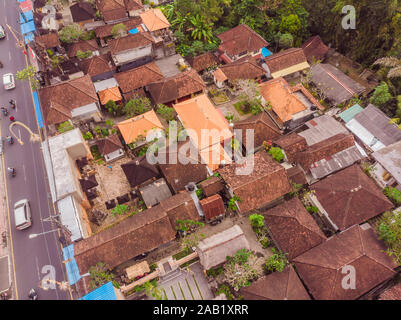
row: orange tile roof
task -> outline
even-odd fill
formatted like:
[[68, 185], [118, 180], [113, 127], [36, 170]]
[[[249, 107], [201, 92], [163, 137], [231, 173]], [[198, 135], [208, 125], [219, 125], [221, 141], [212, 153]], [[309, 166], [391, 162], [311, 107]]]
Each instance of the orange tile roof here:
[[224, 72], [219, 68], [215, 70], [213, 74], [215, 78], [218, 82], [222, 82], [228, 79], [226, 75], [225, 76]]
[[117, 124], [117, 126], [121, 133], [124, 140], [128, 145], [133, 142], [140, 136], [146, 136], [150, 131], [154, 131], [158, 129], [163, 130], [164, 128], [156, 114], [154, 110], [149, 111], [140, 115], [121, 122]]
[[122, 99], [122, 97], [118, 87], [112, 87], [98, 92], [99, 98], [102, 105], [104, 105], [109, 101], [111, 100], [115, 102], [123, 100]]
[[[213, 170], [217, 169], [218, 165], [222, 160], [227, 158], [228, 156], [223, 152], [220, 144], [233, 136], [231, 129], [227, 121], [221, 113], [217, 110], [209, 99], [206, 94], [202, 94], [193, 98], [174, 105], [174, 108], [192, 140], [195, 145], [198, 149], [204, 162]], [[220, 152], [220, 159], [212, 159], [209, 155], [218, 149]], [[206, 130], [213, 130], [214, 132]], [[209, 137], [208, 133], [211, 133]]]
[[160, 9], [156, 8], [158, 9], [151, 9], [144, 12], [139, 15], [142, 19], [146, 27], [150, 32], [162, 29], [168, 28], [170, 27], [170, 23], [169, 22]]
[[306, 110], [306, 106], [294, 95], [290, 85], [282, 78], [277, 78], [260, 84], [260, 92], [263, 98], [271, 104], [273, 110], [277, 115], [279, 117], [280, 121], [285, 122], [292, 119], [293, 115], [304, 110]]

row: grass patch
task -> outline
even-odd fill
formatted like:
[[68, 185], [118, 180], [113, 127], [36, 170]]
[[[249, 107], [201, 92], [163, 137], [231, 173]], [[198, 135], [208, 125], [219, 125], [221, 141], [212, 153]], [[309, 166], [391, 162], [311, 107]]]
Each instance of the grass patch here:
[[213, 276], [211, 277], [215, 278], [221, 274], [222, 274], [224, 270], [222, 266], [219, 267], [210, 269], [206, 271], [206, 274], [209, 276]]
[[241, 107], [243, 103], [240, 101], [239, 101], [235, 103], [234, 106], [234, 107], [240, 115], [244, 115], [248, 113], [244, 113], [242, 109], [241, 108]]
[[184, 251], [179, 252], [172, 256], [175, 260], [179, 260], [192, 253], [192, 250], [191, 250], [187, 248], [183, 250]]
[[199, 258], [195, 258], [181, 265], [181, 268], [184, 268], [189, 266], [199, 260], [197, 259]]
[[94, 145], [90, 147], [90, 150], [95, 161], [98, 160], [102, 159], [102, 157], [100, 153], [99, 149], [97, 145]]

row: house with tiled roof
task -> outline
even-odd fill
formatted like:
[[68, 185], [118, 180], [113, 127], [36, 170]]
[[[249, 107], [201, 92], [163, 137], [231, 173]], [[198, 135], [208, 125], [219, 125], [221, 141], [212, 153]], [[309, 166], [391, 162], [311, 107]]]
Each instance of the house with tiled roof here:
[[113, 87], [98, 91], [97, 93], [99, 97], [100, 104], [104, 106], [110, 101], [113, 101], [117, 103], [122, 101], [122, 96], [120, 91], [118, 87], [116, 86], [117, 87]]
[[158, 117], [153, 109], [149, 111], [137, 116], [120, 122], [115, 125], [119, 130], [126, 144], [134, 143], [138, 146], [140, 141], [146, 143], [145, 139], [147, 135], [151, 135], [155, 137], [155, 138], [160, 137], [163, 132], [164, 128]]
[[241, 200], [237, 204], [241, 212], [245, 213], [255, 209], [260, 208], [280, 200], [286, 194], [292, 190], [285, 168], [273, 160], [264, 150], [256, 152], [254, 155], [248, 155], [243, 163], [233, 163], [225, 166], [218, 171], [229, 189], [230, 194], [238, 196]]
[[379, 300], [401, 300], [401, 283], [399, 283], [387, 289], [379, 295]]
[[280, 77], [280, 78], [275, 79], [264, 82], [259, 85], [260, 92], [263, 104], [271, 106], [271, 114], [273, 114], [280, 125], [290, 128], [294, 128], [314, 117], [313, 114], [318, 110], [323, 110], [324, 108], [301, 84], [291, 87], [285, 79]]
[[50, 32], [50, 33], [37, 36], [36, 35], [34, 40], [36, 44], [47, 50], [48, 49], [54, 50], [61, 45], [57, 32]]
[[286, 160], [290, 163], [295, 163], [296, 161], [296, 156], [298, 153], [307, 149], [307, 144], [306, 139], [295, 132], [291, 133], [277, 138], [277, 139], [273, 140], [274, 145], [275, 145], [281, 148], [285, 155]]
[[139, 15], [144, 9], [142, 2], [142, 0], [124, 0], [125, 6], [127, 10], [130, 17], [134, 17]]
[[287, 257], [291, 262], [296, 257], [303, 253], [320, 244], [327, 239], [313, 218], [304, 207], [301, 201], [296, 197], [262, 213], [265, 219], [265, 223], [269, 230], [274, 241], [281, 250]]
[[146, 91], [148, 91], [154, 103], [158, 104], [160, 103], [167, 104], [176, 103], [180, 101], [191, 97], [197, 94], [203, 93], [206, 89], [206, 86], [203, 80], [196, 71], [191, 69], [191, 70], [186, 71], [170, 77], [161, 79], [161, 80], [151, 83], [146, 86]]
[[71, 119], [73, 121], [93, 119], [99, 122], [102, 118], [99, 107], [98, 97], [89, 75], [83, 77], [63, 82], [50, 86], [39, 89], [38, 92], [40, 102], [43, 114], [43, 118], [46, 125], [55, 125]]
[[[326, 241], [295, 258], [293, 261], [298, 274], [314, 299], [319, 300], [352, 300], [359, 299], [372, 290], [385, 283], [397, 274], [394, 270], [397, 266], [393, 258], [386, 254], [386, 248], [383, 242], [378, 240], [375, 233], [368, 223], [354, 226], [340, 233], [333, 236]], [[352, 276], [356, 277], [354, 282]]]
[[95, 56], [90, 58], [78, 61], [78, 64], [80, 68], [85, 75], [88, 74], [91, 78], [93, 82], [100, 80], [104, 80], [112, 77], [115, 72], [116, 67], [114, 65], [111, 58], [111, 55], [109, 53], [101, 55]]
[[264, 276], [253, 282], [251, 284], [240, 289], [240, 293], [244, 300], [309, 300], [311, 299], [302, 283], [294, 269], [291, 265], [287, 265], [282, 272], [274, 272], [268, 275]]
[[343, 103], [356, 96], [358, 96], [364, 92], [366, 88], [348, 76], [332, 65], [323, 63], [312, 65], [311, 69], [312, 77], [312, 81], [316, 87], [320, 89], [325, 96], [327, 101], [334, 106]]
[[138, 62], [145, 63], [151, 60], [154, 56], [153, 47], [154, 40], [152, 36], [147, 32], [140, 32], [135, 34], [131, 34], [126, 36], [111, 40], [108, 43], [113, 60], [115, 65], [118, 66], [132, 62]]
[[318, 182], [311, 185], [310, 188], [314, 192], [310, 195], [310, 199], [319, 210], [326, 221], [334, 230], [344, 230], [351, 226], [362, 223], [380, 214], [393, 208], [393, 205], [376, 185], [373, 180], [367, 176], [357, 164], [354, 165], [335, 173]]
[[119, 138], [117, 134], [115, 134], [107, 137], [103, 139], [96, 141], [96, 143], [99, 149], [100, 154], [105, 158], [106, 162], [110, 162], [118, 159], [124, 156], [124, 154], [123, 147]]
[[[259, 150], [265, 140], [266, 141], [273, 140], [279, 138], [282, 134], [282, 132], [278, 126], [270, 116], [269, 114], [264, 111], [260, 113], [252, 116], [246, 119], [238, 121], [234, 123], [234, 130], [240, 130], [236, 132], [237, 136], [240, 132], [242, 137], [236, 136], [236, 139], [241, 142], [246, 154]], [[247, 138], [247, 130], [253, 130], [253, 145]]]
[[268, 68], [268, 74], [274, 79], [291, 75], [293, 75], [309, 68], [311, 68], [303, 52], [302, 48], [291, 48], [282, 51], [278, 53], [273, 54], [265, 58], [264, 61]]
[[[112, 39], [113, 35], [112, 33], [113, 27], [119, 23], [115, 23], [111, 24], [107, 24], [100, 26], [99, 26], [94, 29], [96, 36], [100, 41], [101, 46], [103, 47], [107, 46], [108, 41]], [[124, 21], [120, 23], [121, 23], [125, 26], [128, 33], [132, 30], [135, 31], [135, 29], [139, 32], [145, 32], [145, 31], [141, 25], [142, 23], [142, 19], [138, 16], [134, 16], [136, 17], [130, 17], [129, 20]]]
[[246, 56], [260, 56], [263, 48], [269, 45], [269, 43], [253, 30], [245, 24], [242, 24], [229, 30], [221, 33], [217, 36], [221, 41], [218, 50], [219, 54], [219, 58], [222, 62], [226, 63], [230, 63], [235, 61]]
[[191, 56], [186, 59], [193, 69], [200, 73], [211, 67], [216, 66], [219, 64], [219, 60], [213, 52], [208, 52], [195, 56]]
[[71, 58], [76, 56], [79, 50], [80, 51], [85, 52], [89, 51], [94, 55], [99, 55], [99, 47], [95, 38], [91, 40], [84, 40], [77, 42], [74, 43], [69, 46], [68, 52], [68, 56]]
[[152, 8], [140, 14], [140, 16], [147, 30], [152, 33], [158, 31], [164, 30], [170, 28], [171, 25], [167, 19], [159, 8]]
[[146, 64], [139, 67], [115, 74], [114, 77], [118, 83], [121, 91], [125, 99], [128, 100], [137, 96], [145, 96], [144, 87], [150, 83], [158, 81], [164, 78], [161, 72], [157, 66], [154, 62], [151, 62]]
[[245, 79], [260, 80], [265, 74], [265, 70], [260, 66], [256, 63], [254, 59], [247, 60], [243, 60], [230, 63], [222, 66], [214, 72], [214, 81], [217, 87], [222, 88], [226, 80], [231, 84], [238, 80], [247, 80]]
[[143, 6], [141, 0], [96, 0], [96, 5], [101, 14], [103, 19], [107, 24], [112, 23], [116, 23], [121, 22], [128, 19], [129, 16], [135, 16], [139, 14], [139, 13], [143, 11]]
[[95, 16], [96, 16], [96, 12], [94, 8], [91, 3], [83, 1], [81, 1], [74, 4], [73, 4], [69, 7], [71, 14], [72, 19], [74, 23], [78, 23], [82, 26], [86, 24], [87, 23], [94, 22]]
[[222, 113], [216, 109], [206, 94], [202, 94], [190, 99], [174, 105], [174, 108], [177, 113], [179, 120], [188, 131], [188, 135], [191, 141], [200, 155], [203, 163], [206, 163], [211, 173], [218, 168], [222, 161], [231, 161], [224, 148], [224, 144], [230, 141], [233, 135], [232, 131], [227, 121]]
[[315, 61], [324, 61], [324, 60], [329, 49], [323, 42], [318, 34], [315, 36], [311, 37], [303, 43], [301, 47], [309, 63], [313, 63]]

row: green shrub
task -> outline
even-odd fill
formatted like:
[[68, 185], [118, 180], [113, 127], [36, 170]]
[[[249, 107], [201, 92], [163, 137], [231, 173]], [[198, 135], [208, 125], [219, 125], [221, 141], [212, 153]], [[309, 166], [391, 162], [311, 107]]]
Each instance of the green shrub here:
[[394, 212], [385, 212], [382, 216], [378, 223], [377, 227], [377, 231], [380, 239], [384, 241], [388, 247], [387, 251], [386, 251], [389, 256], [393, 256], [396, 262], [401, 265], [401, 213]]
[[284, 154], [281, 149], [282, 148], [276, 147], [271, 147], [268, 152], [276, 161], [280, 163], [284, 158]]
[[58, 129], [57, 129], [59, 133], [63, 133], [74, 129], [75, 128], [71, 122], [67, 120], [67, 121], [64, 122], [59, 124]]
[[119, 204], [111, 210], [111, 212], [114, 216], [118, 215], [122, 215], [127, 212], [129, 208], [128, 205], [120, 204]]
[[264, 216], [256, 213], [249, 215], [249, 220], [253, 228], [255, 228], [255, 229], [264, 227]]
[[216, 295], [218, 295], [222, 293], [224, 293], [228, 301], [229, 300], [233, 300], [234, 298], [233, 293], [232, 295], [230, 288], [226, 285], [224, 284], [220, 286], [216, 292]]
[[319, 209], [315, 206], [306, 206], [306, 209], [309, 213], [314, 214], [318, 213], [319, 211]]
[[398, 190], [398, 189], [391, 187], [388, 187], [384, 188], [383, 192], [394, 204], [399, 205], [401, 204], [401, 191]]
[[282, 272], [287, 264], [287, 260], [284, 254], [280, 253], [280, 252], [273, 248], [272, 251], [273, 251], [273, 255], [269, 257], [269, 259], [263, 264], [263, 268], [266, 273], [278, 271], [278, 272]]
[[83, 134], [83, 138], [86, 140], [90, 140], [93, 139], [93, 136], [91, 132], [89, 131]]
[[204, 195], [202, 189], [198, 188], [196, 191], [196, 194], [197, 196], [200, 200], [204, 198]]
[[265, 237], [261, 239], [260, 242], [262, 246], [262, 248], [264, 248], [265, 249], [269, 247], [270, 243], [269, 239], [266, 237]]
[[211, 277], [215, 278], [223, 273], [224, 270], [223, 267], [220, 266], [220, 267], [210, 269], [206, 271], [206, 274], [209, 276], [213, 276]]

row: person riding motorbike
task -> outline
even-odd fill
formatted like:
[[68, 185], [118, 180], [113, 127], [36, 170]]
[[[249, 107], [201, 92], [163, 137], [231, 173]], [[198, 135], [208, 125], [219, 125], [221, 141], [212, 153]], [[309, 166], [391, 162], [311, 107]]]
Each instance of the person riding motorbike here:
[[10, 116], [9, 119], [12, 123], [13, 122], [15, 121], [15, 117], [14, 116]]
[[15, 100], [11, 99], [9, 102], [11, 106], [11, 107], [15, 109], [16, 105]]
[[8, 111], [7, 108], [3, 107], [1, 107], [1, 110], [6, 117], [8, 115]]
[[29, 292], [28, 296], [30, 299], [31, 300], [37, 300], [37, 297], [38, 295], [34, 289], [32, 288]]
[[13, 144], [14, 140], [13, 142], [13, 137], [11, 136], [7, 136], [7, 141], [11, 144]]
[[9, 173], [13, 176], [15, 176], [16, 170], [15, 172], [15, 168], [12, 167], [8, 167], [7, 169]]

